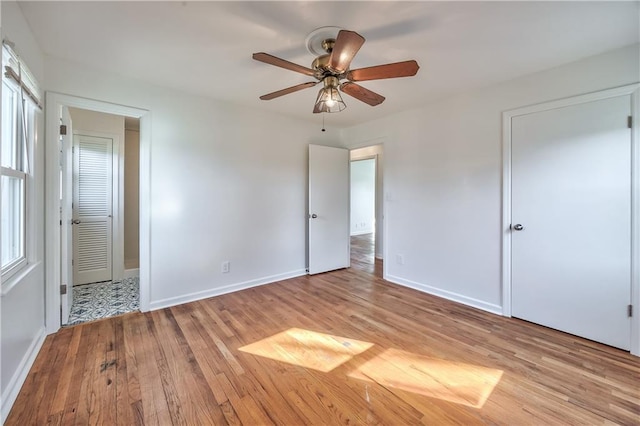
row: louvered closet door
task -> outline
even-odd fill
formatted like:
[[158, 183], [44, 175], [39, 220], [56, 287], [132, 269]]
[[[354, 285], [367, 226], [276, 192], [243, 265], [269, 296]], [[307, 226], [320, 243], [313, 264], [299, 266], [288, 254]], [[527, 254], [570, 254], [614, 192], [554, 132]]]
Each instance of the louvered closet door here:
[[111, 280], [112, 276], [112, 207], [113, 199], [112, 195], [113, 183], [113, 139], [107, 138], [79, 135], [74, 135], [74, 198], [73, 215], [74, 285]]

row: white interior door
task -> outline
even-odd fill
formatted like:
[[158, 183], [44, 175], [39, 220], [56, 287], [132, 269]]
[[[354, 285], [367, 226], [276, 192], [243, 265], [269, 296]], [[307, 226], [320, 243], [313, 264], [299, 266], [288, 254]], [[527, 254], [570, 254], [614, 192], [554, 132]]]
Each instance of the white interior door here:
[[315, 274], [348, 267], [350, 266], [349, 211], [349, 151], [345, 149], [313, 145], [309, 145], [309, 209], [308, 238], [309, 260], [309, 274]]
[[630, 320], [627, 311], [631, 296], [631, 132], [627, 125], [631, 102], [630, 96], [621, 96], [515, 117], [512, 121], [512, 315], [517, 317], [623, 349], [630, 348]]
[[61, 283], [66, 289], [66, 294], [61, 294], [61, 324], [67, 324], [73, 300], [73, 290], [72, 243], [73, 239], [71, 222], [72, 218], [72, 206], [73, 196], [72, 192], [73, 182], [73, 161], [72, 150], [73, 142], [72, 123], [68, 108], [63, 106], [61, 113], [61, 124], [65, 129], [60, 136], [60, 160], [61, 200], [60, 210], [61, 208], [61, 239]]
[[112, 280], [112, 238], [113, 182], [113, 139], [109, 138], [81, 135], [74, 135], [74, 171], [73, 244], [74, 260], [73, 264], [74, 280], [75, 285]]

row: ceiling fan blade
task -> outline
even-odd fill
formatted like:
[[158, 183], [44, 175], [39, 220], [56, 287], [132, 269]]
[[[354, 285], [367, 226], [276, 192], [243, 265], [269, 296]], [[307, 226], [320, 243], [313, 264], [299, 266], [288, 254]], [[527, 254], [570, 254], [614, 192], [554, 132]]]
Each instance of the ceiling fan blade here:
[[315, 72], [314, 70], [285, 60], [263, 52], [261, 52], [252, 54], [253, 59], [262, 62], [279, 67], [289, 70], [297, 72], [310, 76], [314, 76]]
[[274, 92], [261, 96], [260, 97], [261, 100], [269, 100], [288, 94], [296, 92], [303, 89], [315, 86], [319, 82], [308, 82], [297, 85]]
[[331, 70], [341, 73], [347, 70], [352, 60], [363, 44], [364, 44], [365, 40], [361, 35], [353, 31], [341, 30], [338, 34], [336, 41], [332, 50], [328, 65]]
[[347, 79], [351, 81], [361, 81], [382, 79], [413, 76], [417, 73], [419, 66], [415, 60], [407, 61], [376, 66], [352, 70], [347, 73]]
[[386, 98], [376, 93], [357, 84], [349, 82], [341, 83], [340, 89], [345, 93], [369, 105], [374, 106], [381, 104]]

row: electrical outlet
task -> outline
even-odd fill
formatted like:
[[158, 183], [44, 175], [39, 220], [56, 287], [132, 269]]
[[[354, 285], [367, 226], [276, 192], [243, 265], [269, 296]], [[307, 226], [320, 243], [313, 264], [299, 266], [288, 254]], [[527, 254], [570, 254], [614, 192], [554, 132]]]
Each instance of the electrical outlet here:
[[230, 261], [224, 261], [223, 263], [222, 261], [221, 269], [222, 273], [229, 273], [230, 271]]
[[404, 255], [402, 254], [397, 254], [396, 256], [396, 260], [397, 264], [402, 265], [406, 264], [405, 263]]

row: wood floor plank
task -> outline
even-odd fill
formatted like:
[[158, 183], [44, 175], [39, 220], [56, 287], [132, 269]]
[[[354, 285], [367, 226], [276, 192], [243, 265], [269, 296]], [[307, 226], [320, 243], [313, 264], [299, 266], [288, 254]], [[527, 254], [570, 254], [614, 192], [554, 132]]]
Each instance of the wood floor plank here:
[[381, 280], [381, 262], [372, 258], [372, 236], [354, 237], [352, 268], [318, 275], [301, 277], [149, 313], [135, 313], [64, 329], [46, 339], [7, 420], [5, 425], [59, 424], [160, 425], [222, 424], [241, 425], [363, 424], [376, 425], [417, 424], [576, 425], [640, 425], [640, 360], [626, 352], [523, 321], [501, 317]]
[[[28, 378], [23, 386], [32, 386], [34, 399], [29, 401], [16, 401], [16, 404], [20, 409], [29, 411], [24, 421], [34, 424], [45, 422], [51, 412], [51, 406], [55, 397], [56, 388], [55, 390], [46, 385], [50, 381], [59, 381], [61, 366], [66, 358], [66, 348], [70, 343], [72, 336], [72, 332], [68, 332], [48, 337], [43, 349], [47, 355], [46, 361], [37, 359], [34, 365], [34, 370], [32, 378]], [[47, 368], [54, 364], [56, 368]]]
[[[72, 425], [76, 424], [76, 417], [78, 413], [78, 409], [81, 393], [82, 384], [85, 374], [85, 364], [90, 352], [94, 347], [97, 341], [97, 333], [90, 334], [93, 327], [78, 327], [74, 328], [73, 332], [81, 331], [81, 341], [77, 351], [74, 354], [68, 347], [66, 348], [68, 355], [74, 359], [70, 385], [66, 396], [64, 409], [61, 422], [65, 425]], [[61, 330], [60, 333], [67, 330]]]
[[162, 342], [160, 349], [164, 356], [164, 367], [162, 371], [164, 392], [173, 394], [175, 411], [181, 413], [180, 417], [171, 418], [175, 423], [191, 425], [199, 423], [210, 424], [227, 424], [224, 416], [218, 405], [212, 392], [205, 384], [206, 382], [185, 339], [181, 329], [170, 309], [152, 312], [153, 324], [153, 332], [158, 342]]
[[149, 324], [148, 315], [135, 313], [127, 316], [127, 320], [123, 321], [124, 327], [123, 331], [125, 340], [131, 344], [137, 372], [137, 378], [140, 391], [141, 404], [136, 404], [136, 409], [142, 414], [145, 424], [158, 425], [171, 424], [171, 417], [169, 409], [170, 398], [166, 396], [160, 373], [160, 367], [156, 357], [160, 354], [158, 343], [153, 337]]
[[114, 354], [114, 348], [115, 334], [113, 321], [100, 321], [89, 324], [90, 330], [87, 334], [95, 336], [95, 340], [91, 346], [85, 363], [81, 386], [80, 397], [77, 409], [76, 424], [116, 424], [115, 385], [116, 360]]
[[313, 406], [311, 406], [304, 401], [300, 395], [296, 390], [291, 390], [287, 395], [289, 401], [291, 401], [296, 408], [299, 413], [301, 413], [301, 418], [305, 424], [322, 424], [323, 422], [322, 418], [316, 411]]
[[141, 416], [138, 412], [141, 408], [141, 397], [137, 375], [135, 357], [131, 343], [125, 340], [123, 318], [119, 317], [114, 320], [115, 330], [116, 373], [116, 418], [123, 424], [141, 424]]
[[238, 416], [230, 402], [227, 400], [220, 404], [220, 407], [223, 413], [228, 424], [231, 426], [243, 425]]
[[63, 347], [66, 356], [65, 359], [64, 364], [61, 368], [60, 374], [59, 384], [56, 388], [56, 393], [49, 411], [55, 413], [63, 413], [65, 408], [66, 400], [71, 382], [75, 360], [77, 354], [80, 346], [82, 331], [80, 328], [75, 328], [71, 330], [72, 336], [70, 343], [66, 348]]

